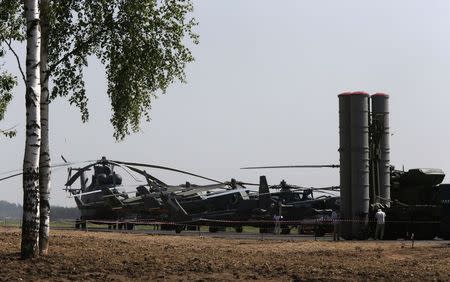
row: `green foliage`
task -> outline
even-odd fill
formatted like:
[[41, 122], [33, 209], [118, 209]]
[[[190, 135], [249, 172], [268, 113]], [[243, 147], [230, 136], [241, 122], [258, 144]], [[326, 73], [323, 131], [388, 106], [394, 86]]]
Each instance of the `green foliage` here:
[[[121, 140], [130, 133], [138, 131], [142, 119], [150, 120], [149, 112], [153, 99], [165, 92], [170, 84], [177, 80], [185, 83], [185, 70], [186, 64], [195, 60], [186, 44], [198, 44], [198, 35], [193, 32], [196, 22], [190, 15], [194, 9], [190, 0], [55, 0], [50, 2], [48, 22], [42, 22], [49, 27], [48, 69], [47, 76], [52, 83], [51, 99], [61, 96], [69, 97], [69, 102], [79, 107], [83, 122], [89, 119], [88, 104], [83, 74], [89, 56], [97, 56], [106, 67], [107, 87], [107, 94], [110, 99], [113, 114], [111, 120], [114, 130], [114, 138]], [[22, 1], [12, 0], [0, 0], [0, 43], [10, 45], [12, 41], [23, 41], [26, 37], [22, 5]], [[2, 85], [5, 92], [2, 105], [6, 105], [10, 99], [9, 93], [13, 77], [6, 73], [2, 73]]]
[[83, 69], [87, 64], [87, 58], [91, 55], [97, 56], [105, 66], [108, 85], [107, 92], [113, 112], [111, 121], [115, 130], [114, 137], [120, 141], [132, 131], [138, 131], [141, 119], [150, 120], [149, 112], [153, 99], [167, 90], [168, 86], [176, 80], [185, 81], [185, 65], [195, 59], [186, 45], [186, 41], [198, 44], [198, 36], [192, 31], [197, 22], [189, 16], [193, 9], [191, 1], [175, 0], [158, 1], [154, 0], [97, 0], [69, 1], [52, 1], [50, 9], [49, 57], [49, 74], [54, 85], [51, 95], [52, 99], [58, 96], [69, 96], [70, 103], [80, 107], [83, 122], [88, 120], [87, 98], [83, 78]]
[[8, 105], [12, 98], [12, 94], [11, 92], [13, 88], [17, 83], [16, 78], [10, 74], [6, 72], [0, 72], [0, 120], [3, 120], [6, 110], [7, 105]]
[[[15, 0], [0, 0], [0, 58], [3, 58], [5, 54], [5, 45], [11, 46], [10, 45], [12, 41], [23, 41], [25, 38], [25, 23], [22, 11], [22, 2]], [[1, 69], [4, 65], [0, 65], [0, 121], [4, 119], [7, 107], [12, 98], [12, 90], [17, 84], [17, 78], [11, 74]], [[10, 138], [16, 135], [16, 130], [0, 130], [0, 133]]]
[[[8, 104], [12, 99], [12, 90], [17, 83], [16, 77], [4, 71], [3, 72], [0, 64], [0, 121], [4, 119]], [[0, 130], [0, 133], [10, 138], [16, 136], [16, 131], [12, 130]], [[4, 51], [0, 46], [0, 58], [4, 56]]]
[[15, 41], [23, 41], [25, 38], [25, 19], [23, 15], [23, 5], [22, 1], [14, 0], [0, 0], [0, 37], [1, 43]]

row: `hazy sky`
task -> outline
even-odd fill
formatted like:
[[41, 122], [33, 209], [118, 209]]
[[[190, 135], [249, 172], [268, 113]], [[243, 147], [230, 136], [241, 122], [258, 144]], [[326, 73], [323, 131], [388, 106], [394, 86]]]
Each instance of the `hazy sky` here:
[[[93, 160], [101, 157], [171, 166], [224, 180], [234, 177], [241, 180], [257, 182], [260, 174], [267, 174], [269, 182], [275, 184], [284, 178], [289, 183], [308, 186], [339, 185], [338, 169], [298, 170], [293, 169], [242, 171], [240, 167], [250, 165], [324, 164], [339, 163], [338, 145], [338, 94], [345, 91], [384, 92], [390, 94], [391, 128], [391, 161], [397, 168], [436, 167], [450, 173], [449, 155], [450, 125], [447, 111], [450, 105], [450, 1], [440, 1], [322, 1], [202, 0], [195, 2], [195, 16], [199, 22], [200, 44], [192, 48], [196, 61], [187, 68], [188, 84], [177, 84], [153, 103], [151, 123], [143, 123], [142, 132], [130, 136], [123, 142], [116, 144], [110, 122], [110, 106], [106, 94], [104, 69], [94, 58], [85, 73], [90, 113], [90, 122], [82, 125], [78, 111], [61, 98], [51, 104], [51, 146], [53, 163], [61, 163], [61, 154], [71, 161]], [[23, 159], [25, 114], [23, 84], [16, 88], [14, 101], [9, 107], [6, 119], [0, 123], [1, 129], [17, 124], [18, 136], [12, 140], [0, 138], [0, 172], [21, 168]], [[53, 171], [52, 204], [74, 206], [74, 199], [67, 198], [62, 189], [67, 176], [65, 168]], [[0, 182], [0, 200], [22, 202], [21, 178]], [[184, 182], [187, 177], [155, 171], [155, 175], [170, 183], [177, 184]], [[18, 70], [10, 57], [5, 67], [14, 71]]]

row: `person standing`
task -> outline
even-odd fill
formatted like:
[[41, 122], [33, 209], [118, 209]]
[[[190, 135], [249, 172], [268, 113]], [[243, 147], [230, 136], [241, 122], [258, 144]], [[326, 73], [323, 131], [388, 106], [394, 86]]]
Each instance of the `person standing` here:
[[384, 236], [385, 224], [385, 220], [386, 214], [380, 209], [379, 208], [377, 212], [375, 215], [377, 223], [376, 227], [375, 236], [375, 240], [382, 240]]
[[274, 215], [274, 218], [273, 216], [275, 223], [275, 230], [274, 230], [276, 235], [280, 235], [281, 231], [281, 224], [280, 222], [283, 217], [280, 215]]
[[334, 210], [333, 210], [331, 215], [331, 219], [333, 226], [333, 241], [339, 241], [340, 237], [339, 230], [339, 218], [337, 212]]

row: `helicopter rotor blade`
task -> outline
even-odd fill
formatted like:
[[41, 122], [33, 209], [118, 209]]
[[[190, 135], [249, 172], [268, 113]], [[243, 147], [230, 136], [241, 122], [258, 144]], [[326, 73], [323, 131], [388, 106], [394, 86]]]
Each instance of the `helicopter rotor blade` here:
[[22, 172], [18, 173], [15, 174], [11, 175], [10, 175], [6, 177], [0, 178], [0, 182], [1, 181], [12, 178], [18, 176], [22, 175], [24, 173]]
[[113, 165], [119, 166], [121, 168], [128, 174], [137, 182], [142, 182], [142, 181], [138, 179], [129, 171], [129, 167], [125, 165], [112, 161], [109, 161], [107, 162]]
[[316, 190], [333, 191], [340, 190], [340, 187], [338, 186], [320, 187], [310, 187], [294, 186], [295, 187], [290, 190]]
[[[14, 174], [6, 176], [7, 177], [0, 178], [0, 182], [4, 180], [5, 180], [18, 176], [22, 175], [23, 173], [22, 169], [16, 169], [18, 170], [14, 170], [6, 172], [0, 173], [0, 175], [4, 175], [5, 174], [15, 172], [19, 172]], [[62, 163], [63, 164], [59, 164], [51, 165], [50, 168], [56, 168], [69, 166], [77, 163]], [[80, 162], [76, 162], [78, 163]]]
[[146, 171], [135, 168], [131, 166], [125, 166], [129, 169], [144, 176], [149, 178], [151, 180], [155, 182], [159, 185], [164, 186], [168, 186], [167, 184], [155, 177], [147, 173]]
[[99, 161], [95, 161], [97, 162], [88, 165], [82, 168], [78, 169], [76, 173], [66, 182], [65, 186], [70, 186], [80, 177], [83, 172], [96, 165], [99, 164]]
[[[259, 184], [255, 183], [244, 182], [242, 181], [237, 180], [236, 183], [238, 185], [242, 185], [240, 186], [244, 185], [245, 187], [245, 185], [250, 186], [259, 186]], [[226, 184], [231, 185], [232, 183], [231, 181], [227, 181], [222, 184]]]
[[241, 185], [254, 186], [259, 186], [259, 184], [257, 183], [253, 183], [243, 182], [237, 181], [237, 184]]
[[[70, 166], [70, 165], [77, 164], [75, 163], [57, 163], [59, 164], [54, 164], [50, 166], [50, 168], [54, 168]], [[5, 172], [0, 172], [0, 175], [10, 174], [11, 173], [18, 172], [22, 172], [23, 169], [13, 169], [15, 170], [3, 171]]]
[[128, 166], [147, 167], [152, 168], [165, 170], [172, 171], [188, 175], [192, 176], [211, 181], [213, 182], [222, 184], [224, 182], [210, 178], [206, 177], [196, 174], [185, 171], [180, 170], [173, 168], [156, 165], [147, 164], [141, 163], [125, 162], [119, 161], [112, 161], [114, 162], [123, 164]]
[[293, 165], [275, 166], [263, 166], [245, 167], [240, 168], [242, 169], [264, 169], [291, 168], [339, 168], [340, 166], [336, 164], [332, 164], [328, 165]]

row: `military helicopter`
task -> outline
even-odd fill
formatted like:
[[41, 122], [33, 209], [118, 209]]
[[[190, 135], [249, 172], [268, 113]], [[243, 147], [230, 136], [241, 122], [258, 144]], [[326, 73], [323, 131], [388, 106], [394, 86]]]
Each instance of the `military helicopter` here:
[[[340, 197], [329, 191], [339, 191], [339, 186], [322, 187], [320, 188], [299, 186], [295, 185], [287, 184], [285, 180], [281, 180], [280, 184], [268, 186], [265, 195], [260, 193], [259, 198], [265, 197], [268, 199], [265, 207], [270, 209], [270, 213], [273, 217], [274, 215], [281, 216], [283, 220], [281, 223], [281, 234], [289, 234], [293, 227], [297, 227], [300, 234], [307, 228], [312, 225], [304, 226], [299, 225], [295, 222], [306, 220], [313, 222], [318, 220], [323, 221], [329, 219], [333, 210], [339, 212], [340, 202]], [[339, 165], [332, 164], [330, 165], [294, 165], [272, 166], [262, 166], [244, 167], [240, 169], [271, 169], [294, 168], [338, 168]], [[323, 236], [327, 229], [327, 225], [314, 226], [316, 236]], [[261, 232], [272, 232], [273, 224], [269, 224], [260, 229]], [[315, 197], [313, 192], [320, 192], [321, 196]], [[263, 175], [260, 182], [268, 182]], [[328, 225], [328, 230], [332, 227]], [[274, 192], [269, 192], [271, 190]]]
[[[271, 221], [274, 215], [283, 215], [286, 223], [282, 223], [283, 233], [289, 233], [294, 224], [287, 222], [317, 218], [330, 211], [338, 204], [338, 197], [328, 196], [313, 197], [315, 191], [335, 190], [335, 187], [321, 188], [315, 188], [290, 185], [283, 181], [278, 185], [268, 186], [266, 176], [261, 176], [258, 184], [241, 182], [234, 179], [224, 182], [185, 171], [167, 167], [147, 164], [109, 160], [104, 157], [81, 168], [69, 167], [67, 181], [64, 189], [74, 198], [81, 215], [75, 226], [85, 228], [86, 221], [108, 224], [112, 229], [119, 221], [118, 228], [132, 229], [134, 224], [144, 221], [155, 221], [175, 223], [175, 230], [179, 232], [189, 226], [209, 225], [210, 231], [215, 232], [225, 227], [230, 226], [235, 228], [237, 232], [242, 232], [243, 225], [252, 225], [256, 227], [260, 227], [261, 231], [273, 229]], [[140, 168], [162, 169], [196, 177], [213, 182], [207, 185], [197, 185], [187, 182], [181, 185], [169, 185]], [[122, 176], [117, 172], [120, 168], [136, 180], [135, 174], [140, 175], [145, 179], [145, 183], [136, 185], [134, 191], [125, 191]], [[73, 164], [62, 157], [65, 163], [57, 166], [68, 166]], [[247, 186], [259, 186], [258, 191], [247, 188]], [[79, 187], [72, 187], [79, 180]], [[92, 177], [86, 177], [90, 171]]]
[[[70, 168], [65, 190], [73, 196], [81, 213], [80, 223], [83, 228], [86, 220], [103, 222], [119, 220], [126, 223], [118, 227], [132, 229], [134, 222], [145, 220], [154, 220], [190, 224], [199, 224], [203, 221], [216, 219], [227, 220], [246, 220], [252, 211], [247, 209], [257, 208], [257, 204], [241, 205], [246, 201], [250, 202], [257, 198], [256, 193], [246, 188], [245, 185], [257, 185], [237, 181], [233, 179], [228, 182], [223, 182], [196, 174], [172, 168], [147, 164], [108, 160], [105, 157], [82, 168]], [[188, 182], [178, 186], [169, 185], [137, 167], [143, 167], [167, 170], [193, 176], [212, 182], [214, 184], [199, 186]], [[136, 173], [144, 177], [147, 183], [136, 187], [136, 191], [132, 191], [130, 196], [130, 192], [121, 191], [122, 177], [114, 170], [119, 167], [131, 175]], [[93, 174], [89, 185], [86, 173], [93, 169]], [[78, 179], [80, 180], [80, 188], [71, 188]], [[184, 228], [183, 224], [177, 224], [176, 231], [180, 231]], [[77, 171], [73, 176], [72, 171]]]

